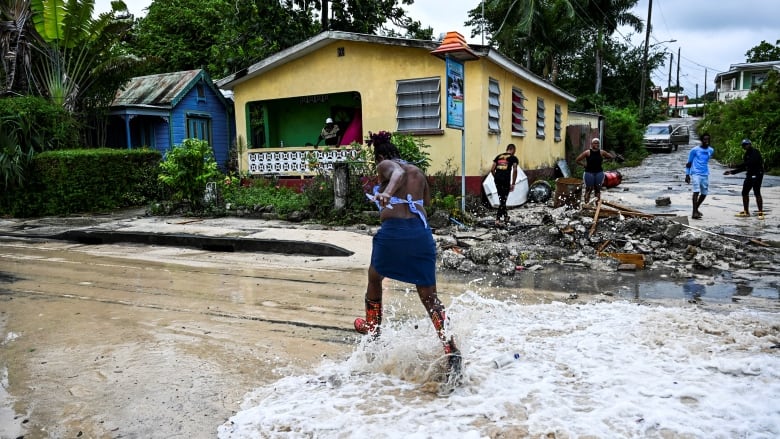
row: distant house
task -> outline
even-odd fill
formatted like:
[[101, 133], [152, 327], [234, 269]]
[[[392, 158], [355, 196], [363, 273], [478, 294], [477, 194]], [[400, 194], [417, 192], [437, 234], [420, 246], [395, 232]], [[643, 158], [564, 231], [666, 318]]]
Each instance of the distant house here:
[[764, 62], [733, 64], [730, 67], [729, 71], [717, 74], [714, 79], [718, 100], [722, 102], [726, 102], [730, 100], [745, 97], [750, 91], [758, 86], [766, 80], [769, 71], [780, 72], [780, 60]]
[[152, 75], [132, 78], [124, 87], [118, 90], [110, 107], [108, 147], [131, 148], [150, 147], [164, 154], [187, 138], [196, 138], [208, 141], [213, 149], [217, 163], [224, 170], [228, 164], [229, 149], [233, 136], [233, 120], [231, 116], [231, 106], [203, 69]]
[[[431, 54], [443, 43], [435, 41], [415, 40], [333, 31], [327, 31], [265, 59], [217, 82], [221, 89], [234, 91], [237, 143], [248, 147], [241, 159], [241, 169], [256, 175], [271, 174], [298, 178], [312, 174], [307, 167], [307, 155], [315, 154], [319, 163], [329, 166], [350, 154], [346, 146], [354, 141], [361, 144], [370, 132], [385, 130], [417, 136], [430, 145], [431, 173], [444, 170], [449, 162], [460, 169], [462, 150], [466, 157], [465, 171], [467, 192], [478, 193], [481, 188], [481, 179], [491, 168], [493, 158], [515, 142], [520, 165], [531, 180], [535, 173], [552, 173], [557, 160], [563, 158], [569, 104], [575, 97], [535, 75], [489, 46], [469, 46], [475, 60], [463, 62], [461, 70], [448, 70], [445, 60]], [[326, 118], [332, 118], [342, 128], [341, 148], [313, 148]], [[449, 127], [461, 123], [465, 130]], [[458, 110], [462, 110], [463, 120], [458, 120]]]

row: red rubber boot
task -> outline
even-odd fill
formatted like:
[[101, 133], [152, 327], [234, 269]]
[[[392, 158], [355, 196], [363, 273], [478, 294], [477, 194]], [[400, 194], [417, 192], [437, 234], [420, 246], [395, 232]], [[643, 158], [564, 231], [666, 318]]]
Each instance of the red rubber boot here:
[[445, 329], [446, 315], [444, 309], [439, 309], [430, 311], [430, 316], [437, 333], [443, 345], [444, 351], [447, 358], [447, 363], [448, 369], [446, 374], [445, 385], [446, 391], [450, 391], [461, 382], [462, 376], [462, 357], [461, 353], [455, 344], [453, 336], [447, 339]]
[[354, 325], [355, 329], [358, 333], [365, 334], [372, 334], [374, 338], [378, 337], [380, 333], [380, 328], [382, 317], [382, 301], [372, 301], [368, 299], [365, 299], [366, 319], [360, 318], [355, 318]]

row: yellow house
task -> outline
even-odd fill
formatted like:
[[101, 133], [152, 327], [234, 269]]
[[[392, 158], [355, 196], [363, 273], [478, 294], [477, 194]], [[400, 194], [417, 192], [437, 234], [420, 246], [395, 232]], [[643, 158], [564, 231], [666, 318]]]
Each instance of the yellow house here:
[[[305, 156], [314, 151], [321, 163], [330, 164], [344, 159], [349, 153], [349, 148], [315, 149], [324, 121], [331, 117], [340, 129], [340, 146], [363, 141], [369, 132], [388, 131], [420, 136], [430, 145], [431, 173], [442, 170], [448, 160], [459, 168], [464, 150], [467, 192], [479, 194], [482, 178], [491, 168], [493, 158], [511, 143], [515, 143], [520, 166], [532, 182], [535, 177], [552, 175], [556, 161], [565, 157], [565, 133], [569, 104], [575, 97], [542, 79], [488, 46], [470, 46], [477, 59], [463, 63], [461, 82], [449, 80], [445, 61], [431, 54], [440, 42], [386, 37], [335, 31], [327, 31], [216, 82], [220, 88], [233, 91], [241, 170], [254, 174], [270, 174], [299, 177], [308, 173]], [[448, 94], [462, 96], [462, 129], [448, 127]]]

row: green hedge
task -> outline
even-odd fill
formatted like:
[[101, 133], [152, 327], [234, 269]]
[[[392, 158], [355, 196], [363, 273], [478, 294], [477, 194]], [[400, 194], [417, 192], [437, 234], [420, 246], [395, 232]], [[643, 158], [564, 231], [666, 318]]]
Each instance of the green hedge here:
[[6, 121], [11, 120], [16, 121], [20, 130], [20, 135], [25, 151], [32, 147], [37, 152], [48, 150], [71, 149], [78, 147], [79, 131], [79, 126], [75, 117], [61, 107], [42, 97], [28, 96], [0, 98], [0, 120]]
[[75, 213], [108, 211], [113, 209], [143, 205], [159, 198], [159, 186], [157, 179], [161, 157], [160, 152], [148, 149], [124, 150], [102, 148], [49, 151], [35, 155], [25, 186], [0, 196], [0, 214], [22, 217], [62, 215]]

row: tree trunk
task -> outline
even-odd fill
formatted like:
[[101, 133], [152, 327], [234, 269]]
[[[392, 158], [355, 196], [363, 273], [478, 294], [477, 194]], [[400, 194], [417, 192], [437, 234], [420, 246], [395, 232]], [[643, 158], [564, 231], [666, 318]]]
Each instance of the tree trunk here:
[[328, 16], [329, 14], [328, 9], [329, 11], [329, 4], [328, 0], [322, 0], [321, 17], [321, 23], [322, 31], [324, 31], [328, 30], [329, 26]]

